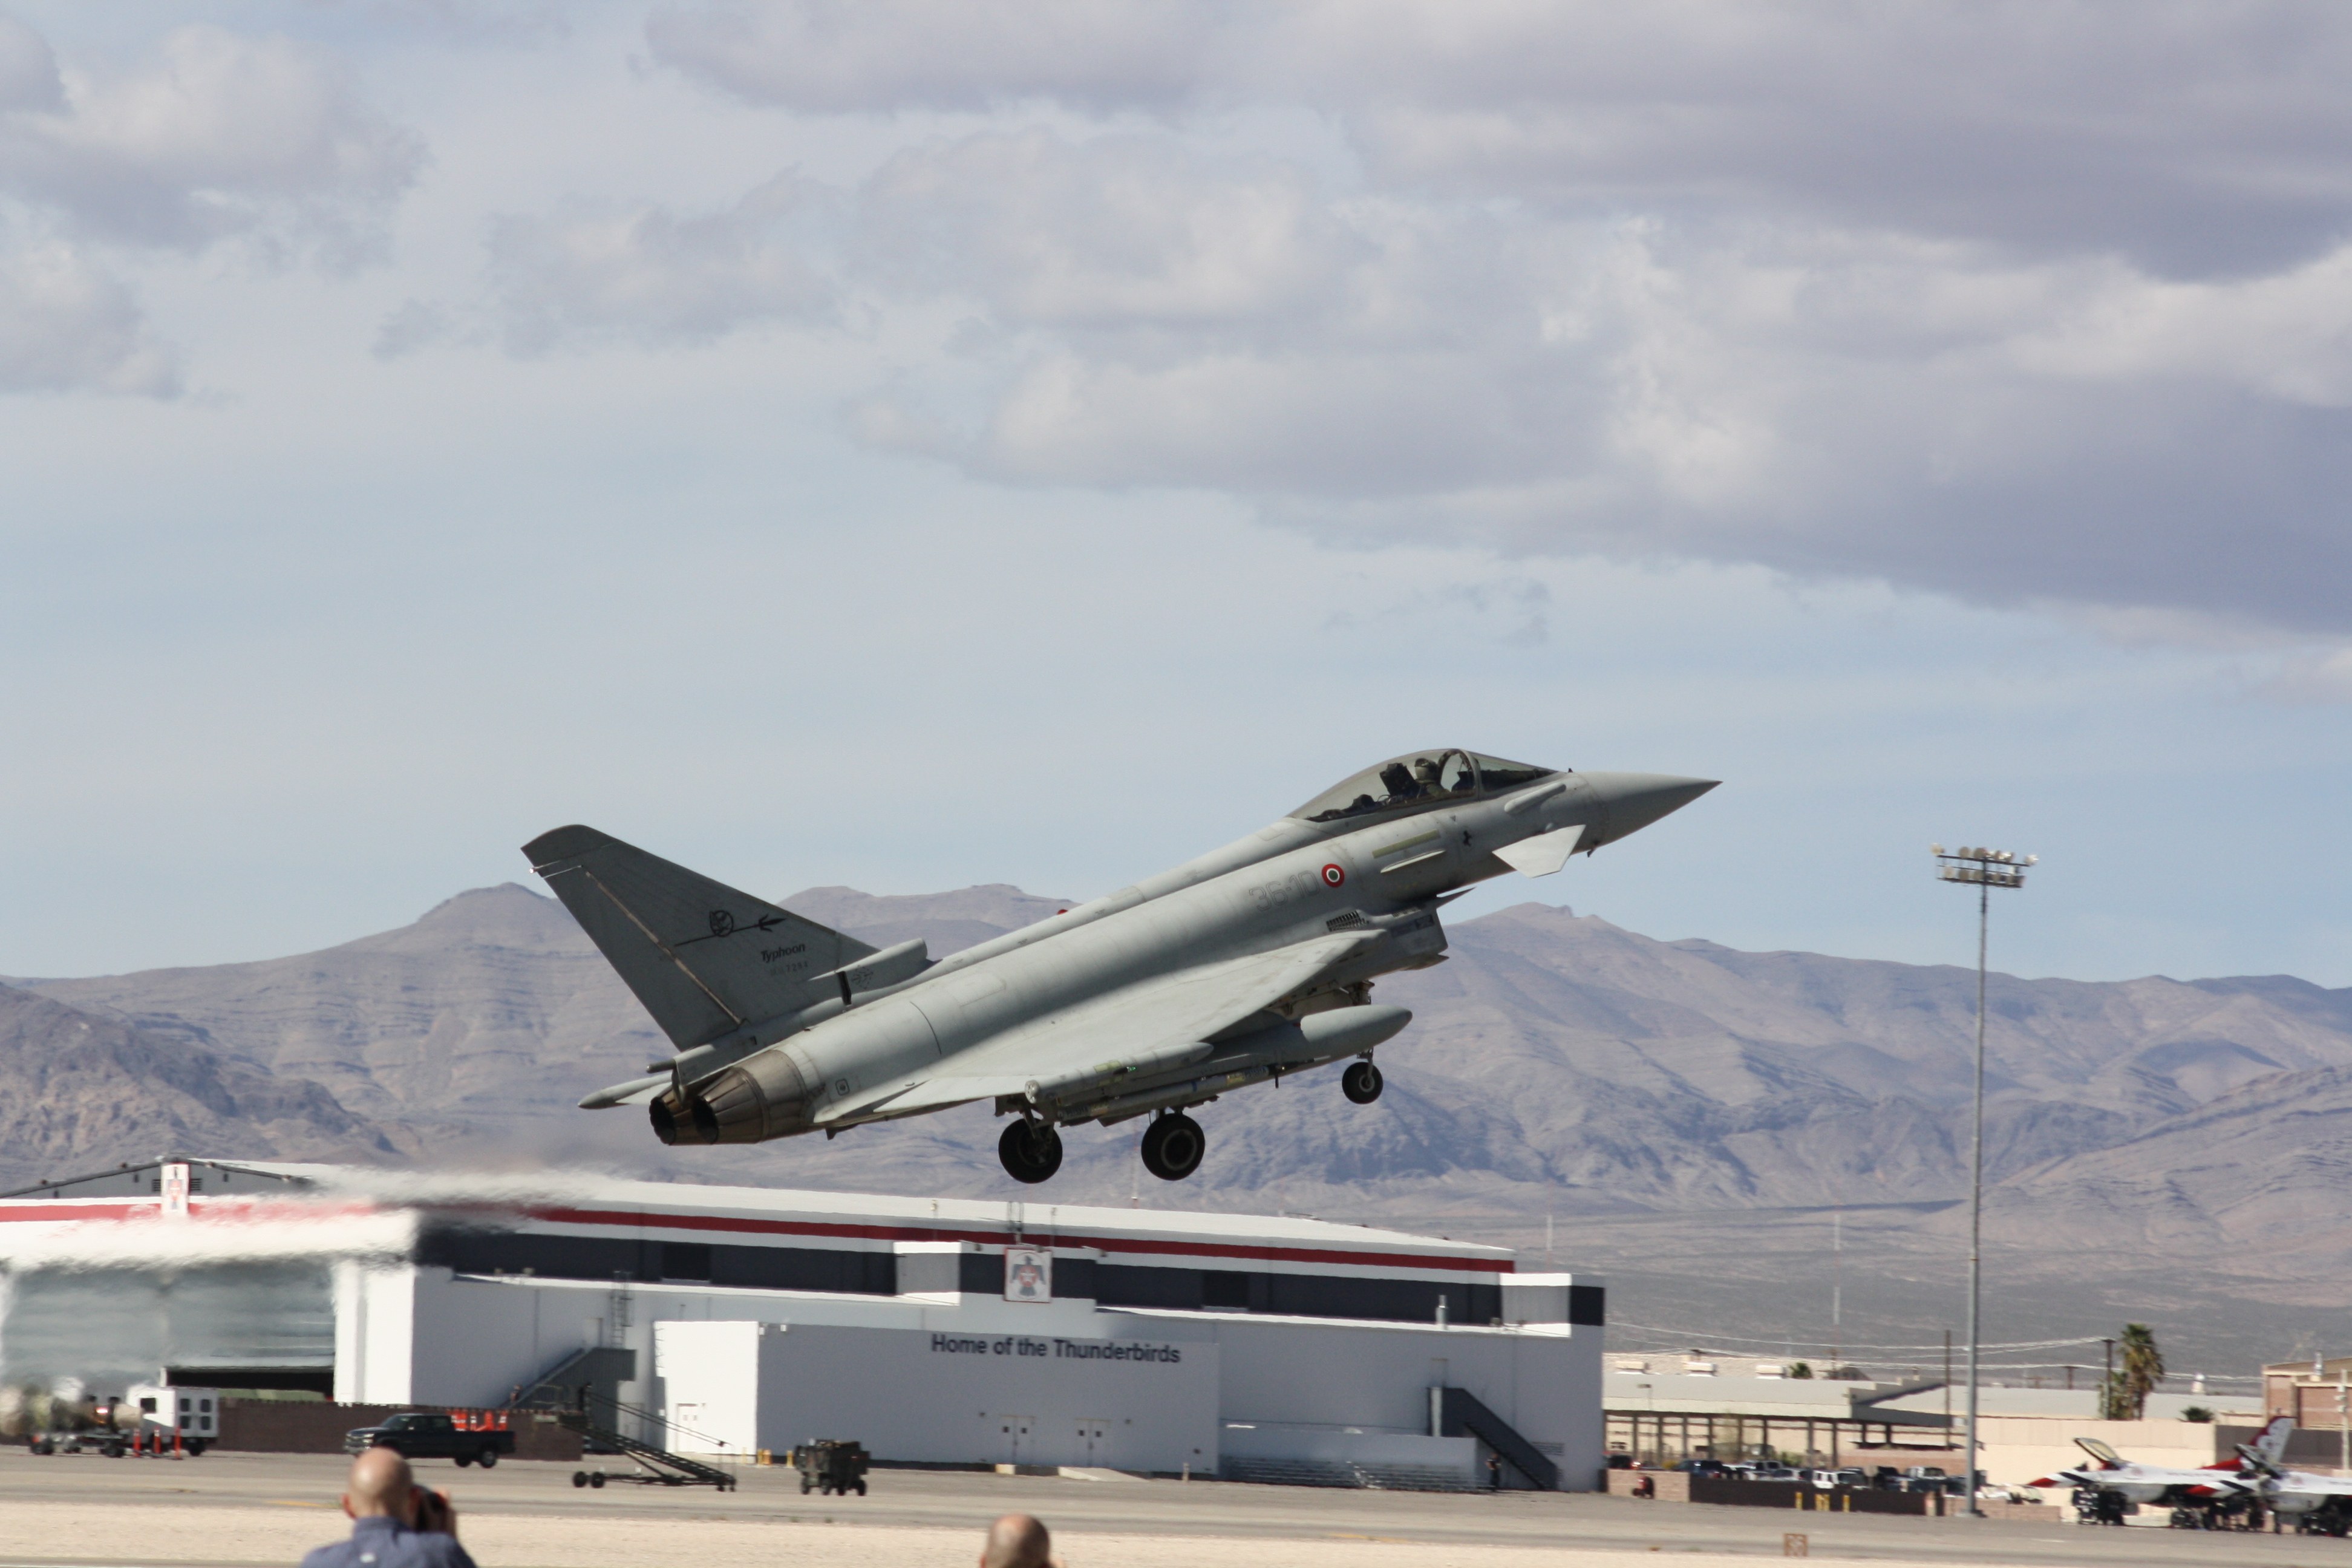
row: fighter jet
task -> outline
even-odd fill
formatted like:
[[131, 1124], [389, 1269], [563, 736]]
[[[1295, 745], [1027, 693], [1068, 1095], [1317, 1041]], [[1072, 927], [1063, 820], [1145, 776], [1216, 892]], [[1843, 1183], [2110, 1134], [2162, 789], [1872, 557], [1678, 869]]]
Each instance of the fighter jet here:
[[2263, 1499], [2279, 1516], [2297, 1521], [2299, 1529], [2340, 1536], [2352, 1530], [2352, 1478], [2327, 1476], [2283, 1467], [2285, 1442], [2294, 1425], [2292, 1417], [2274, 1417], [2253, 1445], [2237, 1445], [2244, 1470], [2256, 1478]]
[[2095, 1490], [2113, 1491], [2138, 1503], [2179, 1503], [2202, 1501], [2218, 1497], [2252, 1495], [2263, 1490], [2259, 1472], [2251, 1466], [2272, 1462], [2284, 1447], [2292, 1421], [2273, 1420], [2252, 1447], [2241, 1446], [2241, 1457], [2200, 1468], [2177, 1468], [2143, 1465], [2123, 1459], [2111, 1445], [2098, 1438], [2077, 1438], [2074, 1441], [2095, 1462], [2091, 1466], [2060, 1470], [2032, 1484], [2038, 1488], [2053, 1488], [2062, 1483]]
[[1008, 1122], [998, 1142], [1003, 1169], [1023, 1184], [1049, 1180], [1064, 1157], [1059, 1128], [1149, 1118], [1139, 1153], [1155, 1177], [1180, 1181], [1202, 1163], [1207, 1138], [1187, 1111], [1238, 1089], [1355, 1057], [1339, 1081], [1347, 1100], [1368, 1105], [1383, 1089], [1373, 1052], [1411, 1021], [1406, 1009], [1370, 1002], [1377, 977], [1444, 962], [1447, 943], [1438, 910], [1473, 884], [1512, 872], [1544, 877], [1649, 825], [1716, 786], [1716, 780], [1536, 767], [1449, 748], [1401, 755], [1337, 784], [1271, 825], [1191, 861], [1021, 930], [934, 962], [919, 939], [879, 950], [583, 826], [561, 826], [528, 843], [523, 851], [677, 1048], [639, 1078], [586, 1096], [583, 1109], [643, 1103], [665, 1143], [739, 1143], [855, 1128], [987, 1100]]

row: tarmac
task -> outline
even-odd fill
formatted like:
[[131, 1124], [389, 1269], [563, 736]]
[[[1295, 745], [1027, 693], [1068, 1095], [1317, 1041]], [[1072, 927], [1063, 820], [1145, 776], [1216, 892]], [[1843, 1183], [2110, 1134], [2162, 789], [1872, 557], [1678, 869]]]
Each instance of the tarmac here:
[[[1006, 1511], [1034, 1512], [1055, 1531], [1055, 1556], [1068, 1568], [1652, 1568], [1670, 1553], [1679, 1568], [1757, 1568], [1757, 1557], [1783, 1558], [1793, 1531], [1810, 1557], [1964, 1568], [1968, 1564], [2116, 1564], [2119, 1568], [2352, 1568], [2352, 1541], [2270, 1534], [2102, 1529], [2034, 1522], [1794, 1512], [1560, 1493], [1436, 1494], [1174, 1481], [875, 1469], [866, 1498], [803, 1495], [792, 1469], [743, 1468], [736, 1491], [611, 1484], [598, 1490], [574, 1488], [572, 1466], [511, 1460], [490, 1471], [420, 1463], [420, 1480], [452, 1494], [461, 1541], [484, 1568], [971, 1568], [987, 1521]], [[295, 1563], [307, 1550], [346, 1533], [337, 1503], [346, 1462], [338, 1457], [213, 1453], [194, 1460], [43, 1457], [0, 1447], [0, 1568], [152, 1568]]]

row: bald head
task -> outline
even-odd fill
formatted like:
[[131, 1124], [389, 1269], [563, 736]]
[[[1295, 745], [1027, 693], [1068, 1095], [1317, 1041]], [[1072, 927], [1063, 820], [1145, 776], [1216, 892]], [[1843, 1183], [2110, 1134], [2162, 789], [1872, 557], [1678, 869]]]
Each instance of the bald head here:
[[388, 1516], [406, 1521], [410, 1512], [413, 1481], [409, 1462], [394, 1449], [373, 1447], [358, 1454], [351, 1467], [344, 1500], [347, 1512], [353, 1518]]
[[1046, 1528], [1034, 1517], [1018, 1513], [1003, 1516], [992, 1524], [980, 1561], [981, 1568], [1045, 1568], [1049, 1560], [1050, 1537]]

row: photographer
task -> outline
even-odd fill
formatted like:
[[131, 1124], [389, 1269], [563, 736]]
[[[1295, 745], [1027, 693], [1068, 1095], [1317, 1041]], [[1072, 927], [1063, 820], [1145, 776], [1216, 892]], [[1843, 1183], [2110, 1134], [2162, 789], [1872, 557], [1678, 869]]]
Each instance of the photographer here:
[[355, 1521], [349, 1540], [314, 1549], [303, 1558], [302, 1568], [476, 1568], [472, 1559], [457, 1541], [455, 1510], [446, 1493], [415, 1486], [406, 1459], [394, 1449], [376, 1447], [362, 1451], [352, 1463], [341, 1500], [344, 1512]]

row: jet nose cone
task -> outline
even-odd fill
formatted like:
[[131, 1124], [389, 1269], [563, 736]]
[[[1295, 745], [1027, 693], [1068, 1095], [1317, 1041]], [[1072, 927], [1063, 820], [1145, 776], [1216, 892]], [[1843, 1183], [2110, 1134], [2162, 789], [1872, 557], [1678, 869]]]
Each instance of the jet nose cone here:
[[1607, 837], [1614, 841], [1659, 820], [1717, 786], [1720, 781], [1644, 773], [1594, 773], [1582, 776], [1607, 807]]

